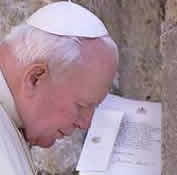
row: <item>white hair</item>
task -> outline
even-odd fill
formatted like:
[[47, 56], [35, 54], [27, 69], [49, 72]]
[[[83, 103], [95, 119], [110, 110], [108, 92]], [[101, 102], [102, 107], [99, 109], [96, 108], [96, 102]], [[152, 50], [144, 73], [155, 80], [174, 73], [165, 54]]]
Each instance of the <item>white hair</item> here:
[[[19, 63], [26, 64], [30, 64], [34, 62], [45, 60], [46, 60], [51, 67], [57, 63], [58, 63], [62, 66], [64, 66], [68, 65], [74, 61], [80, 59], [80, 47], [82, 43], [82, 38], [78, 37], [72, 37], [60, 36], [48, 33], [31, 26], [27, 24], [21, 24], [13, 29], [9, 35], [7, 35], [3, 42], [7, 44], [10, 49], [10, 50], [15, 57]], [[115, 49], [116, 53], [117, 51], [117, 47], [113, 40], [108, 36], [107, 36], [99, 38], [102, 39], [109, 46]]]

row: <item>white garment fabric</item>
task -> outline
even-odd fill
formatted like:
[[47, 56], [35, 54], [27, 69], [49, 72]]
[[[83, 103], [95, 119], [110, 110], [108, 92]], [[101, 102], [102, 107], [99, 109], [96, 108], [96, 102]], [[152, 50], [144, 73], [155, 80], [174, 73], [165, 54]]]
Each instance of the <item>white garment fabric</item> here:
[[15, 109], [15, 104], [13, 100], [13, 98], [5, 80], [1, 71], [0, 69], [0, 164], [1, 174], [8, 175], [37, 175], [37, 170], [34, 166], [31, 157], [29, 149], [23, 137], [19, 131], [17, 127], [20, 126], [20, 121], [18, 117], [17, 113]]

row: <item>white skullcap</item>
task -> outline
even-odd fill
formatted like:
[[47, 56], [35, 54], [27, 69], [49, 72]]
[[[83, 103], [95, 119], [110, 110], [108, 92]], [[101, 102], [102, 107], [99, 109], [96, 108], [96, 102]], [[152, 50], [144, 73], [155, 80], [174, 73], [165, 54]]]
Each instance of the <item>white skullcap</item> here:
[[81, 7], [81, 6], [71, 2], [61, 1], [62, 2], [52, 3], [42, 8], [41, 8], [36, 12], [27, 20], [27, 24], [52, 34], [68, 36], [74, 36], [83, 37], [94, 38], [103, 36], [108, 34], [108, 33], [104, 25], [100, 19], [88, 10], [85, 8]]

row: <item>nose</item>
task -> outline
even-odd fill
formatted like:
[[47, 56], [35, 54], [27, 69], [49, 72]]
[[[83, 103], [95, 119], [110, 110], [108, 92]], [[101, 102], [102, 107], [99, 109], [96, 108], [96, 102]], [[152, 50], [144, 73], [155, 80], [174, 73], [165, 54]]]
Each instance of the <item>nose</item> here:
[[79, 128], [84, 129], [88, 129], [90, 127], [92, 119], [94, 112], [94, 110], [89, 110], [91, 111], [87, 111], [86, 113], [83, 113], [79, 119], [79, 121], [75, 124], [79, 125]]
[[81, 120], [79, 121], [79, 125], [81, 129], [88, 129], [90, 127], [91, 123], [91, 118], [90, 118], [86, 120]]

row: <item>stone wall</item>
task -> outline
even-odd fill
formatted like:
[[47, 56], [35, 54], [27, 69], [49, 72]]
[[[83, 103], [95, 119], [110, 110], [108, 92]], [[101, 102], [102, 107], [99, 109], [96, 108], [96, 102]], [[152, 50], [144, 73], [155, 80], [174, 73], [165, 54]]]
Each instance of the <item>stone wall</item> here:
[[163, 112], [162, 125], [163, 129], [162, 132], [163, 140], [162, 138], [163, 158], [164, 162], [163, 171], [164, 175], [176, 175], [177, 173], [177, 166], [176, 168], [177, 160], [177, 138], [176, 134], [177, 130], [177, 88], [176, 90], [177, 84], [177, 48], [177, 11], [177, 1], [175, 0], [167, 0], [165, 8], [166, 10], [165, 16], [165, 20], [162, 24], [161, 45], [160, 50], [162, 54], [163, 58], [162, 71], [162, 75], [163, 79], [162, 84], [162, 92]]
[[[176, 94], [177, 78], [176, 65], [177, 61], [176, 56], [176, 49], [177, 43], [175, 39], [177, 35], [176, 31], [177, 13], [177, 4], [176, 0], [149, 0], [72, 0], [88, 8], [100, 17], [104, 22], [110, 32], [111, 35], [118, 45], [120, 52], [120, 63], [119, 70], [120, 74], [119, 83], [115, 79], [113, 87], [113, 92], [122, 96], [135, 99], [155, 101], [162, 101], [163, 107], [163, 115], [162, 128], [163, 142], [162, 146], [163, 150], [163, 158], [164, 162], [163, 175], [176, 175], [177, 170], [176, 166], [177, 160], [177, 151], [176, 146], [177, 141], [176, 137], [177, 125]], [[55, 2], [58, 0], [0, 0], [0, 39], [2, 39], [6, 33], [8, 33], [12, 27], [19, 24], [37, 9], [51, 2]], [[71, 141], [79, 136], [81, 140], [76, 142], [72, 142], [72, 146], [77, 148], [74, 154], [74, 156], [79, 154], [75, 154], [79, 149], [82, 143], [83, 134], [79, 133], [69, 139]], [[76, 157], [71, 164], [62, 171], [62, 173], [69, 174], [72, 167], [76, 161]], [[52, 167], [52, 171], [49, 167], [48, 171], [54, 174], [55, 167]], [[57, 151], [58, 156], [61, 156], [60, 151]], [[44, 152], [40, 150], [40, 154], [46, 154]], [[162, 25], [162, 37], [161, 34], [161, 23]]]

